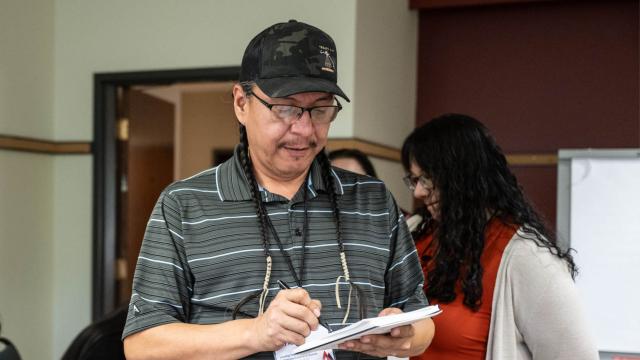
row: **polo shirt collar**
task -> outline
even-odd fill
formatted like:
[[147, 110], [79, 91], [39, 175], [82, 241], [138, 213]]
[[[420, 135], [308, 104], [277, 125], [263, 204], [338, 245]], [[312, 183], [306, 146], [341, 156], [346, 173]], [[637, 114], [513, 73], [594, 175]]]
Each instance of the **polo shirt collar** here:
[[[234, 150], [234, 155], [230, 159], [219, 165], [216, 174], [217, 189], [221, 199], [224, 201], [248, 201], [252, 199], [248, 181], [244, 173], [240, 157], [239, 144]], [[326, 193], [327, 187], [322, 177], [321, 167], [317, 160], [314, 160], [311, 166], [311, 173], [307, 183], [312, 197], [316, 196], [318, 192], [322, 192]], [[340, 196], [344, 193], [341, 182], [336, 173], [332, 170], [331, 172], [335, 182], [335, 193]]]

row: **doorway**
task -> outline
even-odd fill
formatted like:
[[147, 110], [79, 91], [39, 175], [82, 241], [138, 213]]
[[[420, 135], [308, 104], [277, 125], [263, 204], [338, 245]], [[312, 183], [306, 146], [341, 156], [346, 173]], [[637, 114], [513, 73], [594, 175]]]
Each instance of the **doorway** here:
[[231, 88], [239, 73], [239, 67], [97, 74], [94, 78], [94, 149], [93, 269], [92, 316], [94, 322], [129, 301], [133, 274], [147, 221], [158, 195], [171, 182], [211, 167], [234, 147], [237, 137], [237, 126], [231, 103]]

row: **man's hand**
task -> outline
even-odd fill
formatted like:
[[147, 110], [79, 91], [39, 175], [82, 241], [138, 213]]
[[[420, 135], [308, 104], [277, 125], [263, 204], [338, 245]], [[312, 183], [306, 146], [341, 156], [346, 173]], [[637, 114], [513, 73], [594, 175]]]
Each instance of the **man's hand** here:
[[[393, 356], [402, 357], [409, 357], [411, 354], [412, 341], [415, 334], [413, 325], [405, 325], [399, 327], [393, 328], [390, 333], [382, 335], [368, 335], [364, 336], [358, 340], [351, 340], [339, 345], [340, 349], [360, 352], [379, 357]], [[393, 308], [386, 308], [381, 311], [378, 316], [384, 316], [393, 314], [402, 313], [401, 309]]]
[[255, 319], [254, 331], [259, 351], [273, 351], [277, 350], [288, 343], [298, 345], [302, 345], [311, 331], [316, 329], [318, 325], [318, 318], [320, 315], [321, 303], [317, 300], [311, 299], [307, 291], [298, 287], [297, 289], [281, 290], [271, 302], [265, 312], [260, 316]]

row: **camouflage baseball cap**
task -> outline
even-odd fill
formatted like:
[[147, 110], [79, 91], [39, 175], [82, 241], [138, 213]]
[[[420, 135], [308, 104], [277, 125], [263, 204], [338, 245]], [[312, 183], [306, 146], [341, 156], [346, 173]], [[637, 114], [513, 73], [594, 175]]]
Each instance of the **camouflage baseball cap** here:
[[240, 76], [240, 82], [251, 81], [255, 82], [262, 91], [271, 97], [282, 97], [305, 92], [325, 92], [335, 94], [349, 101], [348, 97], [344, 93], [337, 85], [337, 55], [334, 42], [330, 36], [318, 28], [291, 19], [289, 22], [272, 25], [254, 37], [246, 48], [242, 61]]

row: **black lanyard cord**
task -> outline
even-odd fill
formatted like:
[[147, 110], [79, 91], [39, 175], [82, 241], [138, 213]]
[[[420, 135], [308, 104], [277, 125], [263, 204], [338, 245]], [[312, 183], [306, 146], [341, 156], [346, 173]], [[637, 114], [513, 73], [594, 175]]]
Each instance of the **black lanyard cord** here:
[[[304, 272], [305, 255], [307, 236], [308, 238], [308, 206], [307, 202], [308, 188], [308, 175], [304, 185], [304, 192], [303, 194], [304, 198], [303, 202], [304, 206], [303, 235], [301, 250], [302, 251], [301, 258], [300, 275], [295, 271], [292, 260], [289, 255], [284, 249], [283, 245], [265, 208], [263, 210], [266, 215], [267, 225], [271, 232], [277, 244], [281, 254], [282, 254], [293, 277], [296, 283], [300, 287], [302, 287], [302, 280]], [[264, 207], [264, 203], [260, 202], [262, 207]]]

